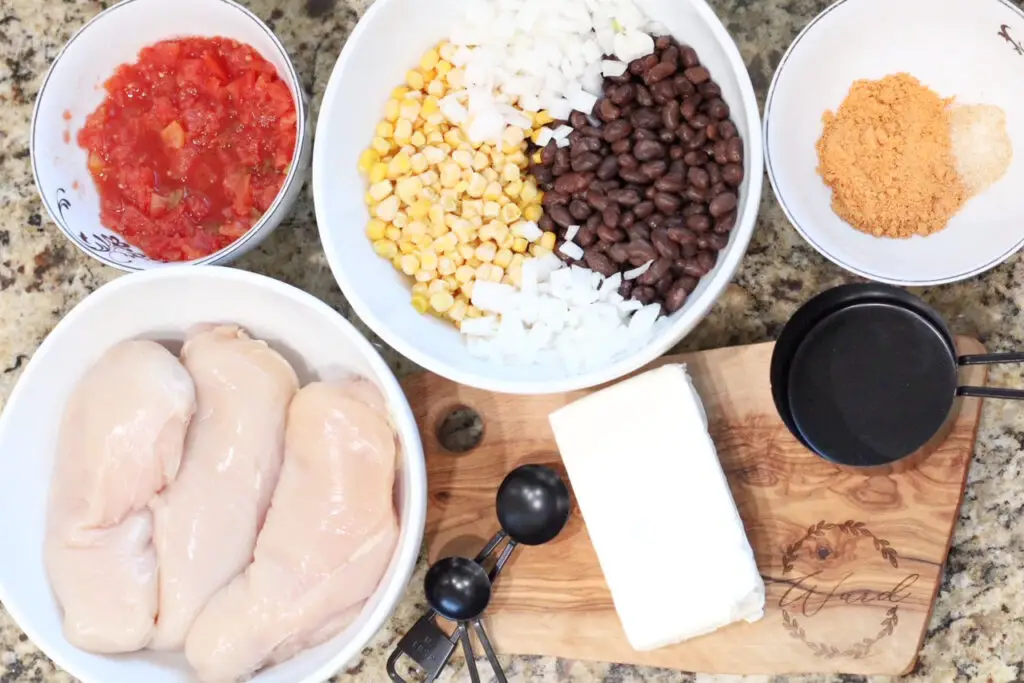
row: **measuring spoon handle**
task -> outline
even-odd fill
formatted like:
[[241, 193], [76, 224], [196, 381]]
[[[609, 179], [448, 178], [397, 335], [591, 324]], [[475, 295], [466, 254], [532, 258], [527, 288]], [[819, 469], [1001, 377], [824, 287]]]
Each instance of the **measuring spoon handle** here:
[[474, 619], [472, 624], [483, 647], [487, 658], [490, 663], [496, 679], [496, 683], [507, 683], [507, 680], [502, 670], [492, 646], [480, 620], [481, 619]]

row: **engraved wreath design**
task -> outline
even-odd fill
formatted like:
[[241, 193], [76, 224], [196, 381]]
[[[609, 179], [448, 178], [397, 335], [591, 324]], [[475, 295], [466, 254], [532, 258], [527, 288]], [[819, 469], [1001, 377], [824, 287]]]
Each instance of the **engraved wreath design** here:
[[[893, 606], [887, 610], [879, 626], [879, 631], [874, 637], [866, 638], [844, 650], [832, 645], [811, 640], [800, 622], [785, 609], [782, 609], [783, 625], [790, 636], [805, 644], [818, 658], [833, 659], [841, 657], [856, 659], [863, 659], [869, 656], [873, 647], [879, 642], [892, 635], [899, 622], [898, 606]], [[805, 535], [787, 547], [784, 552], [782, 560], [784, 575], [793, 570], [797, 554], [806, 542], [814, 538], [823, 536], [828, 531], [837, 530], [846, 536], [871, 538], [876, 551], [894, 568], [898, 568], [898, 554], [889, 542], [874, 535], [863, 522], [849, 520], [840, 524], [830, 523], [823, 521], [809, 527]]]

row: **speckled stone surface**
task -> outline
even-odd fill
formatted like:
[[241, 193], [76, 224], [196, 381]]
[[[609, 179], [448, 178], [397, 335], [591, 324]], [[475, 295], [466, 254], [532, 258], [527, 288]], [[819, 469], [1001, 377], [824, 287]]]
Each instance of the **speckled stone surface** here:
[[[28, 156], [29, 117], [34, 98], [48, 63], [75, 30], [109, 3], [85, 1], [0, 0], [0, 406], [11, 390], [27, 360], [61, 316], [95, 288], [119, 275], [79, 254], [45, 216], [33, 185]], [[990, 402], [986, 407], [965, 501], [938, 601], [918, 668], [906, 681], [1024, 681], [1024, 459], [1024, 405]], [[766, 181], [759, 225], [741, 271], [706, 321], [684, 343], [685, 350], [771, 340], [798, 305], [822, 289], [850, 279], [804, 244], [783, 216]], [[345, 38], [371, 0], [250, 0], [248, 4], [275, 28], [292, 55], [310, 93], [318, 100]], [[977, 336], [992, 350], [1024, 349], [1024, 325], [1020, 316], [1023, 299], [1024, 261], [1018, 256], [982, 277], [921, 293], [947, 317], [957, 332]], [[739, 45], [761, 100], [782, 52], [804, 24], [827, 5], [827, 0], [712, 0]], [[330, 273], [318, 241], [308, 190], [294, 214], [259, 250], [237, 265], [281, 279], [311, 292], [346, 314], [349, 310]], [[541, 681], [583, 683], [683, 682], [860, 681], [858, 677], [715, 677], [649, 669], [538, 658], [503, 658], [511, 682]], [[0, 682], [72, 681], [41, 654], [0, 608]], [[337, 681], [383, 681], [383, 662], [397, 638], [422, 610], [421, 568], [392, 622], [376, 637], [353, 669], [338, 674]], [[992, 384], [1024, 386], [1024, 371], [1010, 367], [994, 370]], [[388, 359], [400, 374], [415, 369], [388, 350]], [[465, 679], [460, 659], [442, 680]]]

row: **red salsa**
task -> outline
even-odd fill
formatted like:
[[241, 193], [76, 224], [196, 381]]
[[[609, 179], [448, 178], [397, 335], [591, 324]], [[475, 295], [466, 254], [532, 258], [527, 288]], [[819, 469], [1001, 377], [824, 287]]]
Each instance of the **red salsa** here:
[[204, 257], [225, 247], [247, 232], [271, 206], [282, 186], [295, 152], [296, 110], [292, 94], [274, 67], [251, 47], [226, 38], [186, 38], [161, 42], [142, 50], [136, 63], [121, 66], [105, 85], [107, 97], [78, 134], [78, 144], [89, 152], [88, 167], [100, 195], [102, 223], [157, 261], [181, 261]]

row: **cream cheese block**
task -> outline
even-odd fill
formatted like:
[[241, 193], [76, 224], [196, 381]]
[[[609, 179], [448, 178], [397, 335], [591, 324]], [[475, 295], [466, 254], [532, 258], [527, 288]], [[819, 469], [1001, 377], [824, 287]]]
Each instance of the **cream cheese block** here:
[[738, 621], [754, 622], [762, 617], [766, 590], [708, 430], [706, 413], [684, 365], [674, 364], [653, 370], [587, 396], [549, 415], [550, 423], [625, 634], [634, 650], [647, 651], [701, 636]]

